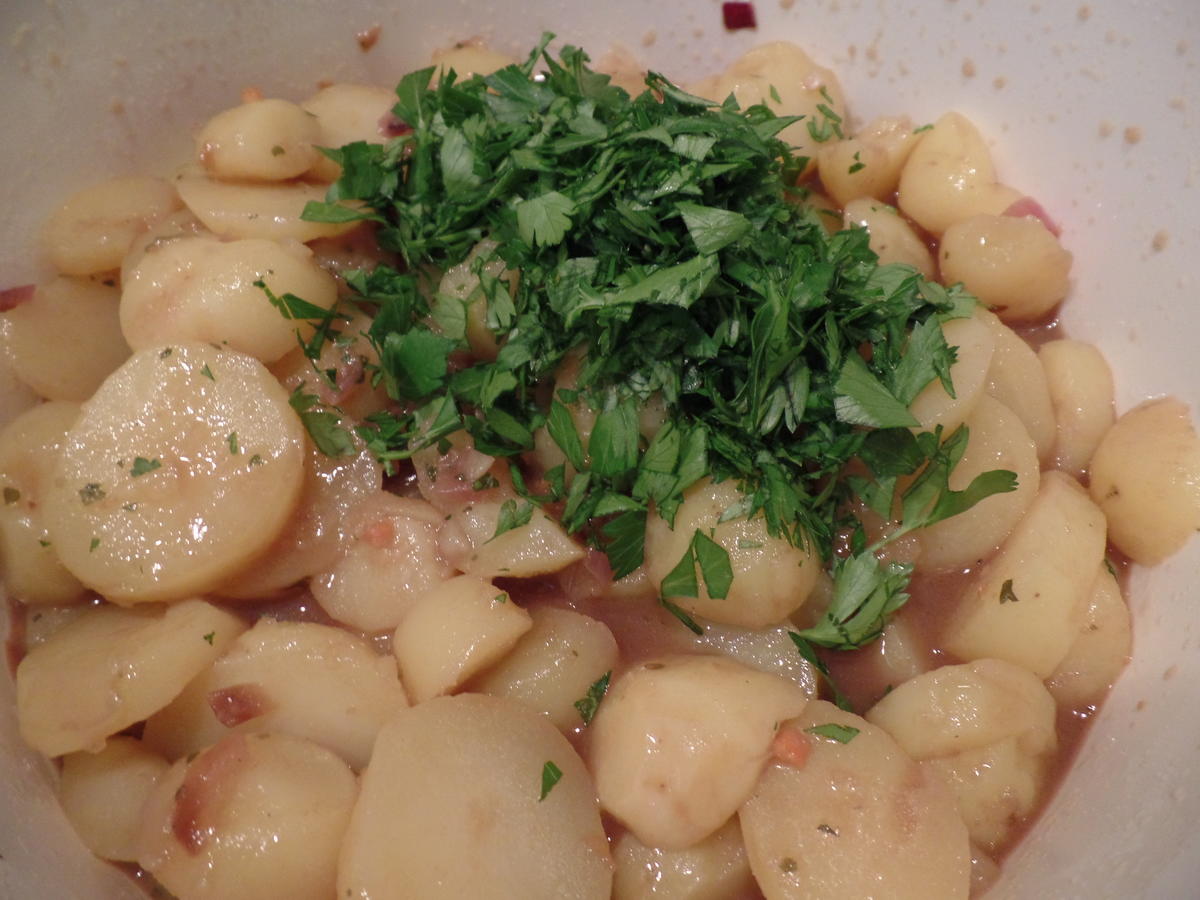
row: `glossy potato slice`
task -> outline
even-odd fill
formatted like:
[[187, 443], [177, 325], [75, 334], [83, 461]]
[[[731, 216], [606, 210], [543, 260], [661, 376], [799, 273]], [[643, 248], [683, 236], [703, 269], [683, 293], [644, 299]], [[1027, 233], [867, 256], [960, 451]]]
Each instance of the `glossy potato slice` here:
[[734, 578], [726, 598], [712, 598], [701, 576], [698, 598], [675, 596], [668, 598], [690, 613], [725, 624], [755, 629], [781, 623], [806, 601], [821, 569], [817, 556], [803, 548], [793, 546], [781, 537], [770, 536], [763, 515], [748, 519], [742, 515], [721, 523], [722, 513], [744, 501], [744, 496], [733, 479], [715, 484], [706, 479], [688, 490], [672, 527], [656, 513], [647, 520], [645, 561], [652, 581], [657, 587], [685, 555], [697, 529], [710, 537], [727, 551]]
[[1187, 406], [1177, 398], [1169, 397], [1146, 402], [1123, 414], [1102, 436], [1091, 461], [1090, 495], [1107, 516], [1113, 544], [1139, 564], [1154, 565], [1179, 550], [1191, 535], [1200, 530], [1200, 441]]
[[[812, 898], [883, 898], [901, 900], [966, 900], [971, 868], [967, 830], [945, 785], [921, 769], [883, 730], [824, 701], [815, 701], [797, 718], [782, 726], [812, 746], [802, 767], [778, 763], [769, 767], [738, 814], [751, 868], [766, 900], [808, 900]], [[804, 730], [829, 725], [858, 729], [848, 742], [808, 733]]]
[[193, 753], [225, 737], [231, 728], [243, 733], [277, 732], [305, 738], [332, 750], [358, 771], [367, 764], [378, 729], [407, 703], [393, 658], [378, 654], [369, 642], [339, 628], [308, 622], [284, 622], [265, 617], [237, 639], [220, 658], [167, 706], [147, 720], [143, 734], [146, 744], [172, 760]]
[[68, 435], [46, 498], [46, 524], [63, 564], [85, 584], [119, 603], [176, 599], [215, 588], [275, 540], [293, 510], [303, 482], [304, 458], [303, 428], [283, 389], [259, 362], [246, 356], [199, 343], [141, 350], [107, 380], [88, 403]]
[[88, 849], [102, 858], [116, 861], [133, 862], [137, 857], [137, 837], [140, 830], [142, 806], [158, 780], [169, 768], [168, 762], [132, 737], [118, 736], [109, 739], [100, 753], [78, 752], [64, 756], [58, 790], [59, 800], [70, 822]]
[[180, 760], [164, 775], [146, 802], [139, 840], [138, 863], [179, 900], [325, 900], [333, 896], [338, 848], [358, 793], [357, 781], [351, 769], [331, 751], [305, 740], [282, 734], [231, 735], [191, 760]]
[[1084, 621], [1091, 580], [1105, 553], [1105, 517], [1078, 483], [1060, 472], [1043, 473], [1040, 489], [1029, 510], [1007, 538], [997, 553], [970, 579], [947, 623], [943, 644], [953, 654], [966, 661], [992, 657], [1024, 666], [1041, 678], [1049, 677], [1066, 655]]
[[673, 851], [644, 846], [631, 831], [616, 840], [614, 848], [615, 870], [613, 900], [727, 900], [732, 897], [752, 896], [755, 888], [738, 822], [736, 816], [706, 839], [686, 849]]
[[45, 493], [51, 480], [54, 466], [68, 432], [78, 416], [80, 407], [77, 403], [50, 401], [25, 411], [0, 432], [0, 484], [3, 494], [0, 510], [0, 570], [4, 575], [4, 586], [9, 596], [27, 605], [63, 605], [81, 601], [87, 592], [82, 584], [62, 566], [46, 531], [43, 507]]
[[17, 709], [20, 731], [26, 742], [47, 756], [100, 748], [106, 738], [162, 709], [246, 627], [232, 615], [200, 600], [186, 600], [167, 607], [130, 609], [108, 606], [89, 609], [29, 652], [16, 671]]
[[356, 222], [334, 224], [305, 221], [300, 217], [307, 202], [324, 202], [325, 186], [300, 182], [253, 184], [215, 181], [209, 178], [193, 167], [188, 167], [177, 177], [175, 185], [183, 202], [207, 229], [225, 239], [261, 238], [279, 240], [290, 238], [303, 242], [323, 237], [332, 237], [346, 232], [357, 226]]
[[627, 671], [610, 689], [592, 725], [591, 766], [602, 806], [625, 824], [644, 844], [677, 851], [704, 839], [725, 823], [750, 794], [766, 763], [778, 723], [797, 715], [809, 701], [799, 685], [721, 657], [689, 656], [647, 662]]
[[137, 350], [184, 341], [206, 341], [222, 344], [271, 364], [297, 347], [297, 331], [306, 340], [313, 334], [312, 322], [287, 319], [256, 283], [261, 281], [278, 297], [290, 293], [326, 310], [338, 299], [336, 281], [313, 261], [311, 252], [300, 244], [254, 239], [223, 242], [204, 236], [179, 238], [149, 249], [135, 266], [126, 272], [120, 303], [121, 330], [130, 346]]
[[[400, 712], [380, 733], [343, 845], [338, 870], [337, 897], [382, 899], [459, 900], [463, 898], [526, 898], [536, 900], [609, 900], [612, 878], [608, 844], [588, 773], [574, 749], [546, 718], [513, 701], [481, 695], [441, 697]], [[563, 775], [542, 798], [542, 776], [548, 762]]]
[[11, 362], [17, 377], [42, 397], [53, 400], [83, 401], [91, 395], [105, 378], [129, 356], [129, 349], [121, 333], [118, 314], [120, 293], [112, 286], [88, 279], [60, 277], [38, 287], [32, 299], [0, 315], [0, 350]]

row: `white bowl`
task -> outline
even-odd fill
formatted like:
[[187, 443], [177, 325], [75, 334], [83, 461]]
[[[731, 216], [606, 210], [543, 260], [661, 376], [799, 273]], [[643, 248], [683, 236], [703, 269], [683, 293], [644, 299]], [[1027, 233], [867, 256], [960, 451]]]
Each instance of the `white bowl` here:
[[[719, 2], [565, 2], [397, 4], [371, 0], [333, 4], [316, 0], [169, 3], [161, 0], [8, 0], [0, 12], [0, 287], [19, 284], [40, 274], [31, 237], [52, 206], [75, 188], [116, 172], [166, 171], [189, 151], [191, 133], [209, 114], [235, 103], [241, 87], [256, 84], [268, 95], [300, 98], [324, 78], [388, 82], [427, 60], [430, 49], [479, 33], [513, 53], [529, 46], [545, 28], [598, 54], [619, 42], [652, 67], [683, 79], [716, 70], [754, 42], [790, 38], [839, 72], [856, 116], [899, 111], [926, 122], [950, 107], [967, 113], [991, 139], [1002, 179], [1039, 199], [1059, 221], [1076, 260], [1074, 294], [1062, 317], [1069, 334], [1099, 343], [1115, 371], [1120, 411], [1149, 395], [1172, 393], [1200, 408], [1200, 306], [1194, 299], [1200, 284], [1200, 94], [1200, 3], [1094, 0], [1084, 3], [911, 0], [758, 3], [758, 31], [724, 32]], [[1136, 638], [1134, 660], [1112, 694], [1053, 803], [1008, 862], [992, 898], [1195, 897], [1200, 891], [1200, 779], [1195, 760], [1200, 743], [1200, 661], [1195, 600], [1200, 541], [1158, 569], [1135, 571], [1130, 586]], [[0, 896], [104, 898], [138, 895], [123, 877], [91, 859], [75, 841], [50, 792], [47, 766], [22, 747], [15, 733], [9, 678], [0, 678], [0, 781], [7, 789], [0, 815]], [[362, 53], [355, 33], [381, 24], [379, 44]]]

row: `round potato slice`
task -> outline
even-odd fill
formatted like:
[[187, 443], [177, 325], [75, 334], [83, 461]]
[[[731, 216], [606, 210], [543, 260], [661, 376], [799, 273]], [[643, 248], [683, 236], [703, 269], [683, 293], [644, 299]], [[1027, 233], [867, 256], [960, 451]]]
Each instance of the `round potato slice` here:
[[118, 603], [176, 599], [211, 590], [272, 543], [290, 516], [304, 480], [304, 430], [284, 391], [261, 364], [249, 357], [203, 344], [182, 344], [139, 352], [109, 378], [86, 404], [67, 438], [46, 495], [46, 525], [63, 564], [85, 584]]
[[751, 869], [764, 895], [772, 900], [845, 897], [926, 900], [967, 898], [971, 867], [967, 832], [947, 786], [915, 764], [885, 731], [824, 701], [811, 702], [800, 717], [784, 724], [781, 736], [799, 750], [791, 756], [798, 764], [775, 764], [767, 769], [739, 816]]
[[19, 664], [16, 674], [17, 712], [21, 735], [29, 745], [49, 756], [102, 747], [105, 739], [166, 706], [198, 674], [205, 669], [246, 626], [236, 617], [200, 600], [187, 600], [163, 609], [125, 609], [111, 606], [89, 609], [34, 648]]
[[190, 760], [180, 760], [163, 776], [145, 803], [137, 861], [179, 900], [326, 900], [333, 896], [338, 848], [358, 793], [356, 779], [350, 768], [331, 751], [303, 739], [281, 734], [244, 735], [237, 732]]
[[546, 718], [515, 701], [481, 695], [466, 694], [434, 699], [401, 712], [380, 732], [342, 848], [338, 871], [337, 896], [386, 900], [417, 897], [427, 900], [494, 897], [609, 900], [612, 883], [611, 860], [591, 780], [575, 750]]

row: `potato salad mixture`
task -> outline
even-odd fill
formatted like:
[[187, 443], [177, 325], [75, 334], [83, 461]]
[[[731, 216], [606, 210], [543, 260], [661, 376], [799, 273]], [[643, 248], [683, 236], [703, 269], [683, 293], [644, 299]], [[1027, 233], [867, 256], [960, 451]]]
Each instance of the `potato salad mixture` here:
[[57, 277], [0, 293], [3, 360], [31, 395], [0, 434], [0, 532], [21, 735], [58, 766], [61, 806], [87, 848], [178, 900], [381, 898], [966, 898], [980, 895], [1041, 806], [1131, 649], [1121, 567], [1162, 561], [1200, 527], [1200, 446], [1183, 403], [1158, 398], [1115, 417], [1111, 373], [1095, 346], [1064, 338], [1052, 322], [1069, 286], [1071, 260], [1048, 213], [997, 176], [981, 133], [956, 111], [926, 124], [900, 116], [853, 124], [837, 77], [790, 43], [768, 43], [686, 90], [654, 72], [598, 73], [578, 48], [547, 51], [549, 36], [522, 62], [464, 43], [389, 88], [335, 82], [298, 104], [252, 90], [197, 131], [194, 156], [168, 178], [118, 177], [75, 194], [45, 224], [42, 247]]

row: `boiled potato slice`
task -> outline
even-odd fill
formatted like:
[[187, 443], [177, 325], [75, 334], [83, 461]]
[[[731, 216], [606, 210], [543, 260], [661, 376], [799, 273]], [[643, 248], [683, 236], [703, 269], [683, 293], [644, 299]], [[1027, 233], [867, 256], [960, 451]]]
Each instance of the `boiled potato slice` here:
[[1086, 342], [1064, 339], [1047, 342], [1040, 347], [1038, 355], [1043, 367], [1056, 419], [1057, 429], [1054, 454], [1059, 468], [1077, 477], [1087, 470], [1094, 451], [1114, 422], [1114, 386], [1110, 368], [1097, 347]]
[[1131, 617], [1117, 579], [1104, 564], [1099, 569], [1089, 597], [1084, 625], [1064, 658], [1044, 684], [1060, 706], [1069, 709], [1078, 709], [1099, 701], [1128, 661], [1131, 648]]
[[381, 494], [383, 470], [372, 453], [365, 449], [353, 456], [328, 456], [310, 444], [306, 454], [304, 484], [296, 511], [274, 542], [261, 556], [218, 591], [223, 596], [237, 598], [256, 598], [267, 597], [319, 572], [332, 568], [338, 561], [340, 551], [349, 541], [347, 522], [353, 509]]
[[331, 749], [356, 770], [367, 765], [378, 729], [407, 703], [393, 658], [379, 655], [367, 641], [337, 628], [314, 623], [282, 622], [265, 617], [240, 636], [218, 660], [174, 701], [147, 721], [143, 740], [172, 760], [193, 753], [223, 737], [230, 728], [246, 733], [278, 732], [304, 738]]
[[585, 550], [579, 543], [570, 537], [559, 523], [545, 514], [539, 507], [535, 507], [528, 522], [495, 535], [504, 504], [498, 501], [480, 500], [471, 503], [453, 515], [451, 521], [461, 527], [468, 547], [456, 564], [465, 572], [484, 578], [499, 577], [528, 577], [556, 572], [584, 558]]
[[1039, 458], [1044, 464], [1051, 461], [1057, 434], [1056, 420], [1044, 369], [1038, 355], [1029, 344], [991, 312], [979, 308], [974, 316], [985, 322], [992, 331], [996, 344], [987, 375], [986, 392], [1012, 410], [1021, 420], [1037, 448]]
[[348, 514], [345, 527], [348, 536], [342, 556], [328, 569], [313, 577], [309, 583], [314, 597], [329, 616], [341, 623], [366, 632], [378, 632], [394, 629], [419, 599], [454, 573], [442, 556], [438, 538], [444, 518], [430, 504], [418, 499], [401, 497], [380, 491], [355, 506]]
[[752, 895], [755, 888], [738, 822], [736, 816], [703, 841], [682, 850], [666, 850], [643, 845], [632, 832], [626, 832], [617, 839], [614, 849], [615, 870], [613, 900], [719, 900]]
[[959, 113], [949, 112], [939, 118], [932, 129], [924, 133], [905, 163], [900, 175], [897, 200], [901, 210], [929, 232], [939, 236], [952, 225], [978, 214], [1000, 214], [1021, 198], [1019, 192], [997, 183], [990, 152], [979, 132], [971, 122]]
[[938, 379], [933, 380], [916, 396], [910, 405], [910, 411], [920, 424], [920, 430], [931, 431], [941, 424], [947, 435], [964, 422], [974, 409], [983, 393], [995, 348], [995, 340], [990, 329], [977, 318], [959, 318], [943, 324], [943, 333], [947, 345], [956, 349], [957, 358], [950, 368], [950, 375], [955, 394], [952, 398]]
[[[971, 865], [966, 828], [945, 785], [914, 763], [885, 731], [825, 701], [815, 701], [782, 728], [811, 747], [802, 765], [772, 764], [738, 814], [752, 871], [767, 900], [808, 900], [812, 898], [887, 898], [891, 900], [960, 900], [967, 897]], [[826, 726], [855, 730], [836, 732], [845, 742], [806, 730]]]
[[58, 788], [58, 798], [68, 819], [87, 848], [103, 859], [133, 863], [137, 858], [137, 840], [140, 829], [142, 807], [157, 781], [169, 768], [168, 762], [132, 737], [118, 736], [109, 739], [99, 753], [79, 752], [64, 756]]
[[160, 710], [182, 691], [189, 681], [211, 663], [245, 627], [239, 619], [201, 600], [186, 600], [164, 608], [125, 609], [109, 606], [90, 609], [29, 651], [16, 671], [17, 709], [20, 731], [26, 742], [47, 756], [100, 748], [106, 738]]
[[274, 240], [250, 239], [225, 242], [202, 236], [182, 237], [150, 249], [127, 274], [123, 284], [120, 308], [121, 329], [130, 346], [137, 350], [185, 341], [205, 341], [223, 345], [271, 364], [298, 346], [297, 331], [304, 340], [312, 336], [313, 323], [288, 319], [269, 300], [267, 293], [255, 284], [260, 280], [278, 297], [291, 293], [322, 309], [329, 309], [337, 299], [336, 280], [313, 262], [311, 251], [296, 242], [286, 246]]
[[79, 404], [53, 401], [36, 406], [20, 415], [0, 433], [0, 486], [4, 490], [0, 512], [0, 569], [4, 574], [4, 587], [10, 596], [25, 604], [69, 604], [83, 600], [86, 591], [82, 584], [62, 566], [46, 531], [42, 507], [54, 466], [68, 432], [79, 415]]
[[920, 564], [923, 569], [944, 571], [969, 567], [990, 556], [1023, 517], [1037, 495], [1040, 478], [1040, 471], [1036, 448], [1018, 417], [1000, 402], [984, 394], [964, 423], [969, 429], [968, 445], [960, 461], [951, 474], [948, 485], [954, 490], [964, 490], [974, 477], [990, 470], [1013, 471], [1017, 477], [1017, 490], [987, 497], [968, 510], [919, 531], [921, 549]]
[[1002, 660], [986, 659], [964, 665], [944, 666], [900, 684], [866, 713], [867, 720], [887, 731], [906, 752], [951, 785], [972, 841], [991, 851], [1002, 843], [1017, 823], [1032, 812], [1039, 797], [1050, 756], [1057, 746], [1054, 700], [1036, 676], [1024, 668]]
[[292, 239], [303, 242], [323, 237], [332, 237], [350, 230], [356, 226], [356, 222], [337, 224], [305, 221], [300, 217], [307, 202], [324, 202], [326, 188], [322, 185], [294, 182], [255, 184], [222, 182], [211, 179], [194, 168], [188, 167], [176, 177], [175, 186], [184, 203], [206, 228], [223, 239], [242, 239], [257, 238], [277, 240]]
[[1107, 516], [1113, 543], [1136, 562], [1152, 566], [1178, 550], [1200, 527], [1200, 443], [1186, 405], [1173, 397], [1144, 403], [1122, 415], [1102, 437], [1091, 461], [1090, 494]]
[[414, 701], [418, 703], [451, 691], [505, 655], [532, 626], [529, 613], [512, 601], [508, 594], [488, 581], [471, 575], [462, 575], [443, 582], [420, 598], [399, 624], [391, 645], [399, 663], [402, 679]]
[[316, 163], [319, 154], [314, 145], [319, 139], [320, 129], [313, 116], [296, 104], [275, 97], [248, 102], [218, 113], [203, 126], [196, 138], [197, 159], [213, 177], [225, 180], [281, 181], [301, 175]]
[[920, 134], [914, 134], [912, 122], [906, 116], [898, 117], [885, 116], [874, 119], [852, 137], [842, 140], [823, 143], [816, 150], [822, 184], [839, 206], [846, 207], [854, 200], [865, 198], [887, 200], [895, 192], [902, 167], [920, 139]]
[[681, 850], [707, 837], [724, 824], [750, 794], [765, 765], [779, 723], [798, 714], [809, 700], [796, 684], [721, 657], [689, 656], [642, 663], [626, 672], [612, 686], [591, 726], [591, 764], [601, 805], [631, 830], [643, 844], [669, 850]]
[[1095, 573], [1105, 553], [1105, 517], [1079, 484], [1063, 473], [1049, 472], [1042, 475], [1041, 487], [1026, 516], [1017, 525], [994, 557], [970, 580], [948, 622], [943, 643], [950, 652], [964, 660], [994, 657], [1022, 665], [1042, 678], [1048, 677], [1062, 661], [1083, 623], [1091, 579], [1079, 573]]
[[69, 433], [46, 498], [46, 521], [53, 543], [65, 566], [82, 582], [117, 603], [170, 600], [214, 589], [267, 547], [281, 531], [295, 505], [304, 479], [304, 430], [284, 391], [261, 364], [249, 357], [203, 344], [181, 344], [138, 352], [101, 386]]
[[910, 756], [918, 760], [948, 756], [966, 749], [976, 749], [1013, 738], [1022, 752], [1032, 755], [1046, 754], [1057, 746], [1054, 703], [1039, 680], [1024, 668], [1001, 660], [985, 659], [971, 663], [937, 668], [898, 685], [867, 712], [866, 719], [888, 732]]
[[[379, 86], [350, 83], [336, 83], [324, 88], [299, 105], [314, 118], [319, 130], [318, 146], [336, 148], [354, 142], [383, 143], [387, 136], [384, 123], [396, 101], [395, 92]], [[322, 153], [313, 165], [312, 175], [326, 181], [335, 181], [340, 174], [342, 168]]]
[[750, 520], [741, 515], [720, 523], [721, 514], [743, 502], [744, 496], [733, 479], [716, 484], [706, 479], [687, 490], [672, 527], [656, 513], [647, 522], [645, 557], [652, 582], [658, 586], [685, 555], [697, 529], [711, 538], [727, 551], [734, 578], [726, 598], [712, 598], [700, 575], [699, 598], [672, 596], [667, 598], [688, 612], [721, 623], [751, 628], [760, 628], [781, 623], [807, 600], [821, 568], [817, 555], [768, 533], [765, 519], [761, 514]]
[[71, 196], [47, 221], [41, 236], [50, 262], [60, 272], [71, 275], [89, 275], [117, 269], [133, 242], [155, 222], [181, 207], [181, 203], [172, 185], [163, 179], [139, 176], [110, 179], [84, 189]]
[[614, 667], [618, 660], [618, 648], [612, 633], [604, 623], [576, 612], [547, 606], [530, 610], [531, 627], [502, 659], [468, 684], [470, 690], [519, 700], [547, 715], [557, 728], [567, 733], [582, 724], [579, 711], [574, 704], [586, 696], [590, 687]]
[[883, 203], [869, 198], [858, 198], [846, 204], [843, 211], [843, 225], [847, 228], [858, 226], [868, 229], [870, 249], [879, 257], [879, 265], [902, 263], [913, 266], [927, 279], [935, 279], [936, 271], [931, 253], [922, 239], [894, 208]]
[[[466, 694], [432, 700], [401, 712], [381, 731], [341, 850], [336, 896], [433, 900], [471, 898], [536, 898], [609, 900], [612, 878], [609, 850], [589, 774], [574, 749], [546, 718], [513, 701], [481, 695]], [[562, 772], [559, 780], [547, 789], [546, 772]]]
[[53, 400], [83, 401], [91, 396], [105, 378], [129, 356], [129, 348], [120, 330], [118, 315], [120, 293], [112, 286], [88, 279], [60, 277], [38, 287], [32, 299], [0, 315], [0, 349], [11, 361], [18, 378], [43, 397]]
[[139, 840], [138, 863], [179, 900], [327, 900], [334, 895], [337, 855], [359, 789], [353, 772], [331, 751], [302, 739], [283, 734], [232, 735], [191, 760], [180, 760], [164, 775], [146, 802]]
[[1067, 295], [1072, 256], [1040, 219], [1030, 216], [982, 214], [955, 223], [946, 229], [939, 246], [940, 279], [947, 284], [959, 282], [982, 303], [991, 308], [1006, 322], [1035, 320], [1046, 315]]

